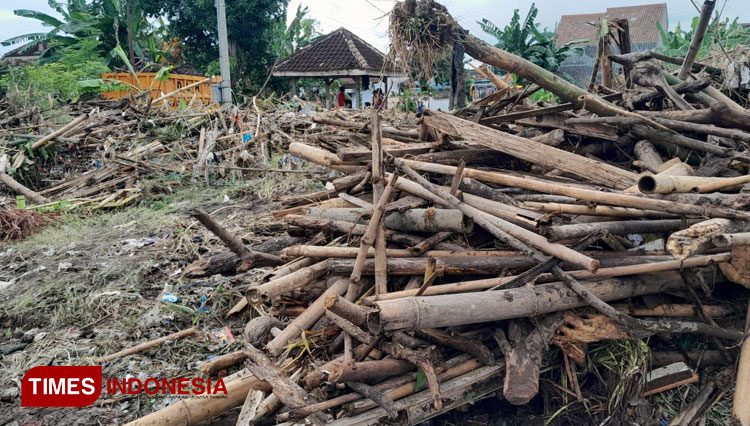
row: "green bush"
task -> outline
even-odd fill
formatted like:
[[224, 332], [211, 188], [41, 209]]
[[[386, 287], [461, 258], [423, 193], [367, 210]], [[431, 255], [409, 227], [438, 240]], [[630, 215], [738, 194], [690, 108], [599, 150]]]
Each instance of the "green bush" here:
[[[0, 80], [0, 89], [5, 92], [8, 100], [19, 109], [39, 104], [44, 109], [76, 100], [83, 94], [101, 91], [99, 87], [88, 87], [81, 85], [79, 81], [95, 78], [100, 78], [102, 74], [109, 71], [104, 59], [99, 56], [98, 47], [99, 43], [95, 38], [81, 40], [73, 46], [64, 48], [57, 62], [11, 68]], [[48, 105], [50, 97], [54, 105]]]

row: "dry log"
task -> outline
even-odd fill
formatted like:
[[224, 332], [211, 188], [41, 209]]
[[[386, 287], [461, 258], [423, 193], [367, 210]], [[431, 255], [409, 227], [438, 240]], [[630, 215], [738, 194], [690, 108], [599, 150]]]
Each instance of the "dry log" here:
[[[507, 401], [514, 405], [522, 405], [527, 403], [538, 393], [539, 385], [539, 376], [543, 353], [551, 341], [556, 331], [563, 321], [562, 314], [557, 313], [547, 316], [529, 333], [519, 337], [512, 349], [500, 345], [505, 353], [505, 360], [506, 372], [503, 387], [503, 395]], [[510, 322], [512, 328], [515, 322]]]
[[[695, 316], [699, 315], [694, 305], [680, 304], [665, 304], [656, 306], [652, 308], [646, 307], [636, 307], [625, 304], [613, 304], [612, 306], [619, 311], [634, 316], [663, 316], [686, 317]], [[709, 316], [714, 317], [725, 317], [733, 313], [733, 310], [722, 306], [704, 306], [704, 309]]]
[[470, 148], [472, 149], [460, 149], [443, 151], [421, 154], [414, 157], [416, 160], [445, 164], [456, 165], [462, 160], [468, 164], [495, 165], [510, 158], [507, 155], [491, 149]]
[[[297, 245], [282, 250], [282, 258], [293, 258], [301, 256], [315, 258], [356, 258], [359, 249], [355, 247], [323, 246]], [[465, 250], [461, 251], [449, 250], [430, 250], [421, 254], [425, 257], [433, 257], [437, 258], [444, 257], [494, 257], [519, 256], [519, 252], [511, 251], [487, 250]], [[387, 256], [390, 258], [401, 258], [414, 257], [413, 253], [408, 249], [387, 249]], [[368, 257], [374, 257], [374, 248], [368, 251]]]
[[702, 193], [705, 192], [711, 192], [721, 190], [730, 190], [736, 186], [743, 185], [750, 182], [750, 178], [749, 174], [744, 176], [741, 176], [729, 178], [718, 178], [715, 180], [708, 180], [704, 183], [698, 185], [694, 188], [694, 192]]
[[89, 361], [94, 364], [103, 364], [110, 361], [147, 350], [167, 342], [177, 340], [189, 336], [194, 335], [197, 331], [195, 327], [191, 327], [191, 328], [184, 330], [134, 346], [109, 355], [98, 357], [90, 358]]
[[291, 195], [283, 197], [280, 201], [286, 206], [292, 206], [300, 204], [304, 204], [324, 200], [334, 196], [339, 193], [352, 188], [359, 184], [366, 175], [367, 172], [363, 170], [359, 172], [338, 178], [331, 181], [333, 188], [323, 191], [314, 191], [309, 193], [298, 195]]
[[701, 124], [706, 124], [750, 131], [750, 112], [737, 110], [722, 102], [717, 102], [712, 100], [709, 108], [700, 109], [691, 111], [638, 111], [640, 114], [652, 117], [658, 117]]
[[257, 266], [273, 266], [283, 264], [283, 260], [277, 256], [255, 251], [248, 248], [237, 238], [231, 234], [207, 213], [201, 209], [193, 209], [188, 213], [196, 219], [215, 235], [234, 253], [239, 256], [243, 263], [236, 269], [239, 271], [244, 271]]
[[[385, 217], [384, 224], [387, 229], [396, 231], [413, 232], [427, 232], [432, 233], [446, 231], [462, 233], [471, 230], [472, 224], [460, 211], [452, 209], [441, 209], [429, 208], [427, 209], [413, 209], [402, 212], [394, 212]], [[368, 210], [358, 208], [310, 208], [305, 211], [308, 216], [358, 223], [362, 217]]]
[[676, 231], [684, 228], [692, 224], [700, 222], [699, 218], [686, 221], [678, 219], [664, 219], [662, 220], [655, 220], [641, 221], [637, 220], [629, 221], [599, 222], [584, 223], [544, 227], [543, 231], [550, 241], [556, 241], [582, 238], [592, 233], [602, 231], [614, 235], [634, 234], [663, 233]]
[[635, 183], [637, 176], [631, 172], [594, 160], [584, 157], [547, 145], [483, 126], [445, 113], [428, 110], [427, 114], [432, 115], [444, 123], [439, 130], [450, 135], [462, 137], [467, 142], [488, 147], [539, 165], [561, 170], [610, 187], [623, 189]]
[[382, 360], [359, 362], [338, 360], [328, 364], [325, 369], [327, 374], [327, 381], [334, 383], [340, 383], [362, 381], [374, 379], [383, 379], [392, 376], [402, 374], [415, 369], [415, 365], [410, 362], [398, 359], [389, 359]]
[[750, 232], [745, 232], [741, 233], [735, 233], [721, 234], [717, 235], [712, 238], [712, 242], [716, 247], [725, 248], [731, 248], [743, 246], [750, 246]]
[[[423, 143], [412, 143], [403, 145], [385, 146], [384, 149], [391, 155], [395, 157], [401, 157], [409, 155], [419, 155], [430, 151], [430, 150], [438, 148], [438, 143], [434, 142], [425, 142]], [[341, 147], [336, 151], [336, 155], [344, 162], [370, 162], [372, 154], [371, 150], [363, 147]]]
[[651, 358], [653, 366], [661, 366], [671, 364], [676, 362], [685, 361], [697, 366], [705, 366], [726, 365], [726, 360], [722, 352], [718, 350], [706, 350], [704, 351], [676, 352], [651, 352]]
[[[584, 306], [588, 304], [563, 283], [557, 282], [538, 286], [488, 292], [415, 297], [373, 302], [379, 313], [368, 316], [368, 328], [370, 332], [377, 335], [389, 331], [431, 328], [477, 323], [532, 316]], [[615, 278], [594, 280], [583, 283], [588, 291], [605, 300], [616, 300], [646, 294], [654, 294], [683, 286], [683, 282], [679, 274], [670, 272], [657, 275], [645, 274], [631, 278]]]
[[348, 320], [358, 327], [363, 327], [366, 325], [366, 321], [368, 310], [340, 296], [331, 293], [324, 302], [325, 309], [334, 313]]
[[330, 294], [344, 295], [348, 288], [349, 283], [347, 279], [339, 278], [323, 294], [310, 305], [304, 313], [296, 318], [286, 326], [282, 333], [277, 336], [265, 346], [265, 349], [274, 356], [278, 356], [284, 349], [290, 340], [298, 336], [307, 329], [311, 327], [323, 316], [325, 310], [324, 305], [326, 299]]
[[248, 375], [226, 383], [227, 394], [225, 398], [209, 398], [201, 397], [182, 399], [168, 406], [129, 423], [125, 426], [193, 426], [215, 417], [231, 409], [242, 405], [250, 390], [259, 390], [267, 392], [273, 390], [269, 384], [256, 378], [253, 374]]
[[[273, 393], [286, 405], [293, 408], [298, 408], [318, 402], [304, 390], [291, 380], [280, 373], [271, 359], [248, 343], [246, 343], [246, 351], [248, 358], [253, 362], [247, 364], [248, 368], [255, 376], [271, 385], [273, 389]], [[326, 419], [323, 415], [314, 414], [307, 418], [315, 425], [322, 425], [326, 424]]]
[[294, 142], [289, 145], [290, 154], [308, 161], [348, 174], [353, 174], [365, 170], [366, 168], [355, 163], [347, 163], [343, 161], [333, 153], [301, 143]]
[[[677, 214], [682, 214], [703, 217], [722, 217], [733, 219], [750, 220], [750, 216], [746, 213], [729, 209], [697, 206], [675, 202], [615, 193], [606, 193], [601, 191], [591, 190], [529, 177], [523, 177], [497, 172], [482, 171], [474, 169], [466, 168], [465, 175], [482, 181], [531, 190], [549, 194], [568, 196], [582, 200], [610, 205], [660, 211]], [[453, 175], [456, 167], [413, 161], [414, 160], [398, 159], [402, 162], [413, 168], [421, 171]]]
[[663, 160], [654, 147], [651, 143], [645, 140], [641, 140], [635, 144], [634, 148], [634, 152], [637, 158], [653, 169], [657, 169], [663, 164]]
[[[372, 130], [372, 126], [369, 122], [363, 129], [363, 123], [359, 122], [334, 119], [320, 114], [313, 116], [312, 121], [321, 124], [326, 124], [340, 127], [351, 128], [351, 129]], [[416, 131], [398, 129], [393, 127], [383, 126], [382, 129], [383, 134], [391, 137], [398, 136], [404, 138], [415, 139], [419, 139], [419, 133]]]
[[750, 231], [750, 223], [742, 221], [733, 221], [726, 219], [710, 219], [693, 225], [686, 229], [674, 233], [668, 238], [666, 246], [667, 250], [677, 259], [683, 260], [693, 255], [701, 252], [710, 246], [712, 239], [720, 234]]
[[[426, 270], [428, 259], [433, 259], [437, 260], [436, 273], [440, 275], [460, 275], [467, 274], [494, 275], [502, 273], [507, 269], [524, 269], [534, 265], [534, 260], [524, 256], [519, 256], [495, 258], [488, 256], [479, 257], [441, 257], [437, 258], [431, 257], [427, 259], [423, 258], [387, 258], [387, 274], [400, 276], [423, 275]], [[354, 269], [354, 259], [328, 259], [328, 269], [331, 274], [338, 275], [349, 275]], [[375, 263], [373, 259], [367, 259], [363, 265], [362, 274], [367, 275], [375, 275]]]
[[305, 267], [289, 274], [272, 280], [266, 283], [248, 289], [246, 293], [246, 298], [249, 303], [254, 305], [273, 302], [276, 298], [282, 295], [287, 294], [294, 290], [305, 286], [324, 275], [327, 271], [329, 266], [327, 261], [322, 261], [310, 266]]

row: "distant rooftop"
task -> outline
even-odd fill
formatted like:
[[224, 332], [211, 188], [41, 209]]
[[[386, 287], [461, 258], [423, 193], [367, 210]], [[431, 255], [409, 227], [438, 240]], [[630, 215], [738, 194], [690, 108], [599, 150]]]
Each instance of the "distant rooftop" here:
[[664, 28], [668, 27], [667, 3], [609, 8], [603, 13], [568, 15], [562, 16], [556, 30], [557, 36], [556, 45], [561, 46], [569, 42], [579, 40], [590, 40], [583, 45], [596, 45], [596, 24], [601, 18], [614, 19], [627, 19], [629, 22], [631, 42], [635, 44], [652, 43], [660, 44], [660, 35], [655, 23], [659, 22]]
[[[273, 75], [277, 76], [300, 77], [329, 77], [360, 76], [364, 75], [377, 76], [383, 71], [385, 60], [385, 55], [369, 44], [343, 27], [319, 38], [307, 46], [300, 49], [274, 68]], [[395, 73], [385, 73], [391, 76]]]

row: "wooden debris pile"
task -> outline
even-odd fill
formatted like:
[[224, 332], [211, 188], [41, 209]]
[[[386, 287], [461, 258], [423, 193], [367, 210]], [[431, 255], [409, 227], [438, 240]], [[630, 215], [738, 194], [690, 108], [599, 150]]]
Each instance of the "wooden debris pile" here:
[[[742, 186], [748, 179], [733, 172], [747, 167], [743, 136], [732, 139], [732, 148], [713, 143], [715, 133], [749, 135], [739, 126], [695, 123], [695, 116], [726, 107], [715, 103], [710, 109], [639, 113], [654, 120], [590, 116], [571, 105], [561, 108], [518, 105], [514, 111], [480, 122], [429, 109], [415, 129], [381, 125], [378, 113], [347, 121], [329, 114], [316, 115], [313, 122], [340, 131], [321, 133], [309, 143], [291, 142], [288, 153], [338, 173], [327, 190], [285, 197], [275, 217], [287, 223], [289, 236], [305, 242], [285, 248], [278, 256], [250, 249], [202, 210], [190, 214], [221, 239], [234, 255], [215, 257], [192, 268], [194, 275], [277, 266], [263, 281], [252, 285], [230, 315], [250, 306], [264, 314], [246, 324], [245, 349], [213, 360], [202, 369], [207, 375], [244, 361], [247, 370], [231, 383], [230, 398], [221, 402], [188, 400], [140, 419], [132, 424], [156, 424], [165, 417], [201, 412], [189, 425], [233, 406], [244, 404], [240, 418], [253, 422], [275, 414], [277, 421], [341, 424], [374, 424], [388, 420], [412, 425], [494, 393], [515, 406], [529, 403], [540, 391], [540, 373], [552, 369], [562, 371], [563, 391], [587, 406], [592, 395], [578, 382], [578, 373], [587, 360], [587, 346], [602, 341], [690, 334], [704, 340], [711, 349], [702, 354], [731, 369], [739, 354], [735, 347], [743, 338], [743, 303], [715, 297], [715, 293], [737, 292], [738, 285], [750, 286], [747, 264], [750, 215]], [[632, 379], [629, 396], [646, 396], [699, 380], [693, 352], [676, 351], [660, 337], [653, 337], [652, 371]], [[731, 386], [732, 375], [722, 374], [708, 381], [706, 401], [717, 397], [721, 386]], [[588, 413], [599, 420], [624, 408], [599, 404]], [[723, 118], [748, 113], [724, 109]], [[740, 375], [736, 386], [744, 386], [749, 378]], [[690, 413], [693, 420], [709, 407]]]

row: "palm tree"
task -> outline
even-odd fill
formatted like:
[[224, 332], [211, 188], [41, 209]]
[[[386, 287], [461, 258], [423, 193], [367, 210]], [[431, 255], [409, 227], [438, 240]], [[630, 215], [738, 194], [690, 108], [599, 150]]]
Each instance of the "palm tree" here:
[[499, 48], [522, 57], [554, 73], [559, 67], [564, 59], [577, 53], [581, 49], [573, 46], [582, 42], [584, 40], [570, 42], [559, 48], [555, 46], [556, 34], [545, 30], [540, 31], [535, 20], [538, 13], [536, 6], [532, 3], [531, 8], [522, 23], [518, 9], [515, 9], [512, 20], [503, 30], [487, 19], [477, 22], [484, 32], [493, 36], [498, 40], [495, 46]]

